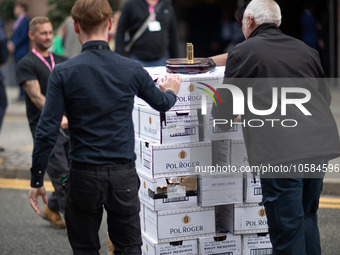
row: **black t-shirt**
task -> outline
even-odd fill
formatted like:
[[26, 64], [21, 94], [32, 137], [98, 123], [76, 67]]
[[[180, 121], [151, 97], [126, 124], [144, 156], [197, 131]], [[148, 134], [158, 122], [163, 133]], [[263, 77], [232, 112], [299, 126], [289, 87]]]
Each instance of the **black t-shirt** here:
[[[42, 60], [37, 57], [33, 52], [29, 52], [27, 55], [20, 60], [17, 66], [17, 75], [20, 85], [29, 80], [38, 80], [40, 85], [41, 93], [46, 96], [48, 82], [51, 71], [49, 69]], [[39, 120], [41, 112], [34, 104], [30, 99], [26, 93], [26, 113], [29, 123], [33, 138], [35, 133], [35, 129]], [[54, 54], [53, 53], [54, 60], [56, 64], [66, 61], [67, 59], [66, 57]], [[47, 62], [51, 65], [50, 57], [46, 57]]]

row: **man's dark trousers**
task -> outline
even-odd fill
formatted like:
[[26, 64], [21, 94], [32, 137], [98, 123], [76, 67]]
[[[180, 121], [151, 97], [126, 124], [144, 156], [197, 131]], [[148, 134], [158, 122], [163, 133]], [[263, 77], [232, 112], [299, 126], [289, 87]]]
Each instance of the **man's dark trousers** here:
[[101, 224], [104, 207], [107, 212], [107, 220], [109, 236], [115, 247], [115, 255], [125, 254], [136, 255], [141, 253], [141, 244], [142, 246], [139, 212], [140, 210], [140, 204], [138, 194], [140, 183], [139, 178], [136, 172], [134, 163], [130, 163], [122, 165], [103, 166], [99, 166], [79, 164], [72, 162], [68, 183], [66, 189], [66, 199], [65, 216], [69, 241], [72, 247], [74, 255], [82, 255], [84, 254], [99, 255], [100, 243], [98, 233]]
[[48, 174], [51, 181], [53, 183], [54, 191], [48, 198], [48, 208], [57, 213], [61, 212], [63, 215], [65, 212], [65, 192], [62, 184], [60, 183], [59, 179], [68, 169], [69, 171], [70, 164], [68, 156], [69, 150], [69, 138], [59, 133], [57, 140], [49, 159], [47, 169]]
[[[281, 173], [273, 175], [274, 178], [268, 178], [269, 176], [264, 173], [261, 177], [261, 181], [263, 196], [263, 200], [267, 216], [269, 229], [270, 238], [274, 248], [273, 255], [321, 255], [320, 236], [317, 221], [318, 223], [317, 213], [320, 195], [323, 183], [324, 171], [327, 169], [328, 159], [311, 159], [295, 161], [282, 164], [291, 170], [295, 169], [299, 170], [297, 174]], [[314, 167], [319, 170], [314, 171], [311, 167]], [[295, 178], [298, 174], [302, 178]], [[286, 174], [289, 178], [283, 178]]]

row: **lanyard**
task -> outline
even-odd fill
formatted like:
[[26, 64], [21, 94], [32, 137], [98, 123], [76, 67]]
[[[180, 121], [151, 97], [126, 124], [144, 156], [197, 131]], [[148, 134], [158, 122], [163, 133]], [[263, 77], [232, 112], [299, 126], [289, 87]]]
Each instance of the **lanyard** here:
[[[149, 5], [149, 12], [151, 15], [155, 13], [155, 11], [154, 7], [153, 7]], [[151, 20], [151, 21], [155, 21], [156, 20], [154, 16]]]
[[53, 55], [50, 51], [49, 54], [51, 60], [52, 68], [51, 66], [44, 57], [33, 48], [32, 51], [49, 69], [51, 72], [55, 66], [55, 62], [54, 60]]
[[149, 13], [152, 14], [155, 12], [154, 9], [154, 7], [150, 5], [149, 5], [148, 9], [149, 7]]
[[[147, 0], [145, 1], [147, 2], [149, 6], [148, 5], [149, 12], [150, 14], [154, 14], [155, 12], [155, 7], [151, 6]], [[151, 20], [154, 21], [156, 20], [155, 17]], [[158, 0], [155, 6], [157, 5], [159, 1]]]

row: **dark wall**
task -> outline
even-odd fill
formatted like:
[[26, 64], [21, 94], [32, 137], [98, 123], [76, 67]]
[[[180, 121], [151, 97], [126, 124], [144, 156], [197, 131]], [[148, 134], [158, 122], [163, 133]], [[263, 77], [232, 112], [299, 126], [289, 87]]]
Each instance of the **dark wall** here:
[[[229, 41], [225, 41], [222, 37], [222, 26], [226, 20], [233, 22], [235, 13], [238, 8], [238, 0], [200, 0], [192, 1], [172, 0], [175, 8], [180, 27], [183, 31], [180, 33], [182, 42], [192, 42], [195, 47], [195, 57], [207, 57], [225, 52], [227, 50], [233, 48], [228, 46]], [[329, 58], [330, 52], [330, 37], [329, 8], [328, 10], [329, 0], [323, 1], [311, 0], [307, 1], [289, 0], [277, 0], [282, 12], [282, 22], [280, 29], [285, 33], [296, 38], [301, 39], [307, 38], [310, 36], [303, 27], [310, 28], [313, 21], [307, 18], [309, 23], [302, 25], [302, 15], [304, 9], [310, 9], [315, 21], [315, 27], [317, 38], [317, 45], [313, 47], [319, 51], [326, 74], [330, 74], [330, 62]], [[236, 41], [240, 41], [238, 38]]]

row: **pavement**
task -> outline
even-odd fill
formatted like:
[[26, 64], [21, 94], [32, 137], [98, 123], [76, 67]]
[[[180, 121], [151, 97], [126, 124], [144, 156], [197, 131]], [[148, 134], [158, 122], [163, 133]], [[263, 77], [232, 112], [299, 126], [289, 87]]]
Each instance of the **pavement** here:
[[[33, 140], [29, 128], [25, 110], [25, 103], [21, 101], [19, 103], [16, 99], [18, 94], [18, 88], [15, 86], [7, 86], [8, 106], [4, 120], [0, 136], [0, 147], [6, 148], [4, 152], [0, 152], [0, 178], [23, 179], [29, 179], [30, 175], [31, 157], [33, 145]], [[340, 195], [340, 172], [336, 173], [328, 172], [325, 177], [323, 191], [323, 195]], [[331, 108], [340, 132], [340, 87], [331, 86], [332, 100]], [[340, 157], [331, 161], [330, 164], [338, 169], [340, 165]], [[45, 179], [48, 179], [47, 174]]]
[[[13, 189], [10, 188], [6, 189], [0, 189], [0, 213], [1, 217], [0, 226], [0, 239], [1, 255], [58, 255], [63, 254], [68, 255], [73, 254], [67, 236], [67, 230], [53, 228], [49, 222], [41, 218], [32, 210], [27, 197], [28, 190]], [[99, 255], [107, 255], [107, 233], [106, 212], [104, 211], [102, 222], [99, 231], [99, 237], [101, 248]], [[332, 243], [337, 243], [334, 240], [335, 233], [328, 230], [326, 239], [327, 241], [324, 246], [328, 248], [332, 247]], [[327, 209], [329, 213], [335, 214], [338, 210]], [[38, 202], [42, 210], [43, 205], [40, 198]], [[330, 249], [333, 251], [340, 248], [336, 246]], [[333, 255], [335, 253], [329, 253], [329, 255]], [[340, 218], [338, 224], [340, 227]], [[48, 191], [48, 196], [51, 194]], [[335, 227], [333, 222], [332, 226]]]
[[31, 163], [31, 157], [33, 145], [33, 140], [29, 128], [25, 110], [26, 109], [24, 101], [17, 101], [18, 91], [18, 87], [12, 86], [7, 86], [7, 93], [8, 105], [0, 136], [0, 147], [2, 147], [6, 150], [0, 153], [0, 178], [8, 178], [29, 179], [30, 173], [29, 171]]

